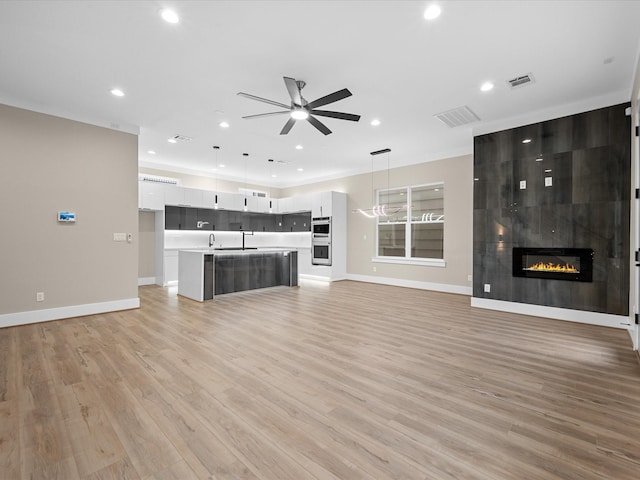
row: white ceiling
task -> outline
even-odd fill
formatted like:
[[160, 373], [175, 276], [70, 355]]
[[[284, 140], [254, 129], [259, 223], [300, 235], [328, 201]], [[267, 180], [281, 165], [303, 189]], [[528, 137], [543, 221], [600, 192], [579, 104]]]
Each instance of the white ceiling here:
[[[391, 147], [391, 166], [411, 164], [472, 152], [472, 134], [507, 126], [551, 112], [576, 111], [629, 101], [639, 46], [640, 1], [440, 1], [442, 16], [427, 22], [422, 14], [431, 1], [56, 1], [0, 0], [0, 102], [128, 131], [139, 131], [140, 165], [279, 187], [292, 186], [371, 170], [371, 151]], [[305, 121], [298, 122], [288, 135], [279, 135], [287, 116], [245, 120], [240, 117], [279, 109], [235, 95], [241, 91], [289, 104], [283, 75], [307, 81], [303, 94], [308, 101], [347, 87], [353, 96], [322, 108], [362, 115], [358, 123], [319, 117], [334, 132], [326, 137]], [[436, 113], [467, 105], [482, 119], [473, 124], [451, 129], [433, 117]], [[512, 91], [505, 80], [531, 72], [536, 83]], [[177, 25], [166, 24], [157, 14], [162, 7], [172, 7], [182, 18]], [[194, 139], [187, 143], [169, 144], [166, 139], [178, 133]], [[218, 161], [227, 167], [216, 172], [213, 145], [220, 145]], [[496, 87], [486, 94], [478, 88], [489, 79]], [[118, 86], [127, 96], [116, 99], [109, 91]], [[227, 130], [217, 126], [223, 119], [231, 124]], [[370, 126], [372, 118], [380, 118], [381, 126]], [[250, 154], [245, 168], [244, 152]]]

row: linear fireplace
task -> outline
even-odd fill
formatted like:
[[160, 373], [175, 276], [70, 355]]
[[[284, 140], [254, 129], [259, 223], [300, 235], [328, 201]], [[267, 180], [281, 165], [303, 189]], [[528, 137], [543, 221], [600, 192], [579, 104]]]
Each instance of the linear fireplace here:
[[565, 280], [587, 282], [592, 282], [593, 260], [593, 250], [580, 248], [523, 248], [515, 247], [513, 251], [513, 276], [522, 277]]

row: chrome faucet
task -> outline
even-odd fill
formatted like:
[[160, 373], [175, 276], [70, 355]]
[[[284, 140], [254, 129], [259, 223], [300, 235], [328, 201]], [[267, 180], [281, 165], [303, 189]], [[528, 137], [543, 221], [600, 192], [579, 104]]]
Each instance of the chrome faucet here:
[[209, 235], [209, 246], [210, 248], [213, 247], [215, 240], [215, 236], [213, 233]]

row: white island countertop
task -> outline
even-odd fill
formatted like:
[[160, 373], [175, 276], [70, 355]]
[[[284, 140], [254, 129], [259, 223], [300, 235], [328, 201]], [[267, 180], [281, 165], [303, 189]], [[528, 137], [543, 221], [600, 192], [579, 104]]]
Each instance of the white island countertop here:
[[181, 251], [193, 253], [218, 255], [227, 254], [235, 254], [233, 255], [241, 254], [264, 253], [296, 251], [298, 248], [274, 247], [246, 248], [244, 250], [240, 247], [236, 248], [195, 248], [178, 249]]

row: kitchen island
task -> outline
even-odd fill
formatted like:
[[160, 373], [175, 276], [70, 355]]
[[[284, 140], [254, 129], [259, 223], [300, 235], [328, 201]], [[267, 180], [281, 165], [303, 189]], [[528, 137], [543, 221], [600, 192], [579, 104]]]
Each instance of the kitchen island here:
[[209, 300], [218, 295], [229, 293], [276, 286], [298, 286], [297, 250], [293, 249], [268, 248], [260, 249], [212, 249], [200, 249], [180, 250], [178, 261], [178, 294], [185, 297], [200, 301]]

